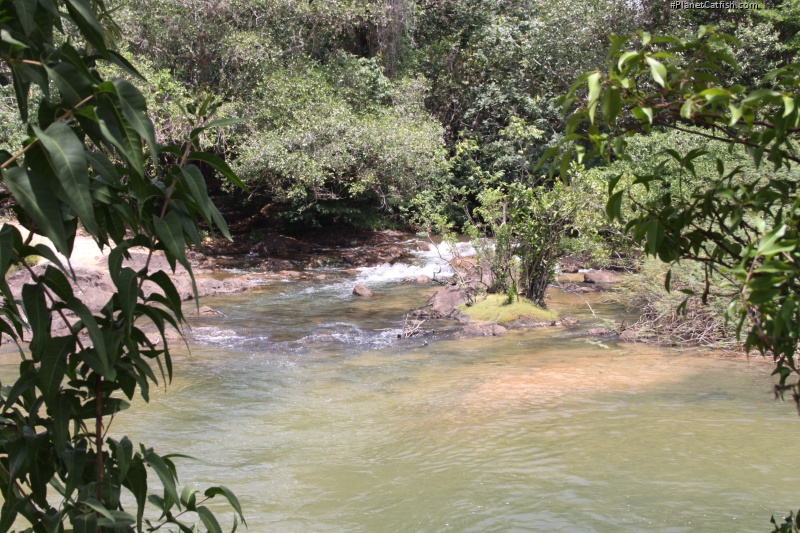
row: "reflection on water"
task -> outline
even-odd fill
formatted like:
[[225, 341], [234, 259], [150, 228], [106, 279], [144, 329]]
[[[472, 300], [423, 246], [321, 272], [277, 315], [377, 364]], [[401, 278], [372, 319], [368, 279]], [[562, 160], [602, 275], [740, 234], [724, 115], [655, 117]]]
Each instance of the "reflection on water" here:
[[[511, 333], [501, 338], [451, 339], [444, 335], [398, 340], [402, 313], [422, 302], [430, 287], [392, 282], [376, 286], [377, 298], [363, 301], [341, 296], [341, 286], [309, 283], [269, 287], [257, 293], [205, 300], [223, 315], [192, 319], [193, 354], [176, 357], [176, 379], [167, 393], [156, 394], [150, 405], [136, 404], [113, 424], [112, 435], [126, 434], [163, 452], [183, 452], [203, 460], [178, 462], [182, 480], [202, 487], [213, 482], [229, 485], [241, 498], [251, 531], [305, 532], [310, 531], [505, 531], [767, 531], [769, 516], [800, 504], [794, 487], [800, 479], [800, 457], [775, 451], [797, 438], [800, 425], [793, 407], [770, 400], [769, 368], [765, 365], [607, 342], [605, 347], [591, 344], [576, 331], [555, 328]], [[553, 307], [577, 307], [580, 302], [554, 295]]]

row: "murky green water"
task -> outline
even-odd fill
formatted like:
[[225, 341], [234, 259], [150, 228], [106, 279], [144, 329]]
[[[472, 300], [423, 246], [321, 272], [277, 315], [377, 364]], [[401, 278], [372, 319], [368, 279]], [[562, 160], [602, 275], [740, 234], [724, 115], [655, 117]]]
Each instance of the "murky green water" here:
[[[622, 345], [595, 346], [571, 330], [547, 329], [489, 339], [396, 339], [400, 314], [420, 302], [425, 289], [399, 283], [379, 285], [380, 295], [371, 301], [349, 298], [350, 283], [287, 284], [258, 293], [207, 301], [225, 316], [194, 320], [192, 357], [179, 357], [174, 386], [147, 406], [138, 405], [115, 423], [115, 429], [163, 450], [203, 457], [202, 461], [181, 463], [182, 481], [202, 485], [219, 481], [236, 490], [245, 508], [251, 531], [478, 531], [767, 531], [770, 515], [800, 505], [800, 497], [793, 488], [800, 479], [800, 457], [780, 450], [800, 437], [800, 422], [792, 406], [772, 401], [767, 365]], [[578, 302], [556, 295], [552, 305], [586, 316]]]
[[[792, 406], [772, 401], [768, 365], [620, 344], [593, 345], [576, 330], [545, 329], [487, 339], [445, 338], [448, 324], [430, 324], [441, 331], [438, 336], [397, 340], [403, 312], [422, 303], [430, 287], [388, 282], [378, 275], [370, 283], [380, 293], [372, 300], [350, 298], [353, 277], [309, 283], [280, 283], [252, 293], [203, 301], [224, 314], [192, 319], [192, 353], [176, 355], [176, 378], [167, 394], [157, 393], [149, 406], [140, 402], [115, 420], [111, 433], [153, 446], [161, 453], [185, 453], [202, 459], [177, 461], [182, 482], [202, 488], [213, 482], [230, 486], [241, 499], [251, 531], [438, 532], [542, 531], [599, 532], [769, 531], [769, 516], [800, 505], [800, 460], [793, 447], [800, 434], [800, 420]], [[550, 305], [587, 321], [591, 316], [579, 300], [554, 293]], [[598, 303], [597, 295], [588, 295], [601, 316], [613, 316], [620, 310]]]

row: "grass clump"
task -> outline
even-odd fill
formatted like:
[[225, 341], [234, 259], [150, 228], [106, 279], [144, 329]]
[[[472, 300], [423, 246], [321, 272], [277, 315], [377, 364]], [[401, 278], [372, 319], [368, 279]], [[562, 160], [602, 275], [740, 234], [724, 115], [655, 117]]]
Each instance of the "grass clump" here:
[[558, 314], [553, 311], [541, 308], [529, 300], [521, 297], [511, 303], [507, 303], [506, 295], [501, 294], [488, 294], [485, 299], [481, 299], [469, 306], [465, 304], [458, 307], [459, 311], [469, 316], [472, 320], [479, 321], [493, 322], [499, 324], [517, 321], [522, 322], [551, 322], [558, 319]]

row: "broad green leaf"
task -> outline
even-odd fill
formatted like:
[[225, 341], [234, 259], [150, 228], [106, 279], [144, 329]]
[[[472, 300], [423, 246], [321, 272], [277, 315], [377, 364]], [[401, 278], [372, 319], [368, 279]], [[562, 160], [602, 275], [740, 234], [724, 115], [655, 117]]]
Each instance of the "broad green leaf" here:
[[184, 488], [181, 493], [180, 500], [181, 504], [189, 511], [194, 511], [196, 507], [196, 494], [198, 491], [191, 486], [187, 484]]
[[693, 100], [690, 98], [685, 100], [685, 101], [681, 107], [680, 111], [680, 115], [683, 119], [690, 120], [692, 117], [692, 112], [694, 104]]
[[785, 233], [787, 228], [785, 224], [779, 227], [774, 229], [766, 234], [759, 242], [758, 247], [756, 250], [756, 255], [771, 255], [778, 252], [772, 251], [777, 248], [776, 243]]
[[15, 167], [3, 170], [3, 176], [5, 183], [15, 198], [31, 217], [42, 233], [52, 241], [59, 252], [66, 256], [71, 255], [71, 248], [68, 244], [58, 199], [49, 182], [35, 173], [27, 171], [24, 167]]
[[95, 220], [89, 183], [87, 162], [84, 151], [84, 146], [69, 126], [61, 122], [54, 122], [43, 132], [36, 127], [32, 126], [44, 147], [54, 172], [64, 193], [61, 200], [74, 209], [83, 224], [91, 234], [96, 234], [98, 230]]
[[640, 54], [636, 52], [626, 52], [621, 55], [619, 59], [617, 64], [618, 70], [623, 71], [623, 66], [634, 58], [638, 59], [640, 56]]
[[116, 88], [120, 106], [124, 117], [128, 124], [147, 142], [153, 164], [158, 164], [157, 153], [157, 149], [153, 124], [147, 115], [146, 100], [135, 86], [124, 80], [114, 80], [113, 82]]
[[90, 81], [72, 65], [64, 62], [60, 62], [51, 67], [46, 65], [45, 68], [50, 78], [55, 84], [61, 95], [65, 103], [71, 106], [75, 106], [91, 93], [92, 89]]
[[[125, 120], [116, 98], [116, 94], [102, 94], [97, 97], [98, 104], [96, 108], [98, 119], [98, 124], [102, 133], [104, 140], [118, 149], [120, 155], [130, 166], [136, 178], [144, 178], [144, 157], [141, 138], [131, 125]], [[114, 93], [115, 89], [112, 83], [110, 92]], [[146, 198], [139, 198], [140, 206]]]
[[666, 69], [662, 63], [653, 58], [648, 56], [646, 60], [650, 66], [652, 78], [661, 86], [666, 88], [666, 78], [667, 74]]
[[612, 87], [607, 87], [602, 96], [602, 110], [606, 124], [614, 125], [617, 117], [622, 109], [622, 102], [619, 89]]
[[133, 494], [136, 500], [137, 506], [137, 513], [136, 517], [137, 525], [137, 531], [142, 531], [142, 521], [145, 507], [147, 500], [147, 472], [141, 457], [137, 452], [133, 458], [128, 469], [127, 474], [123, 481], [123, 485], [129, 489]]

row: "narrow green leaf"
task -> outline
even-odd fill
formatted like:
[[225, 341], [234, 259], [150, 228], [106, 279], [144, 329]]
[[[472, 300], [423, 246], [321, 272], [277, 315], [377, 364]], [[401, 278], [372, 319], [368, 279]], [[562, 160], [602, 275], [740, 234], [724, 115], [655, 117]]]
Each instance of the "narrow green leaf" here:
[[4, 411], [10, 408], [17, 400], [19, 396], [37, 384], [38, 380], [38, 372], [32, 369], [29, 369], [22, 374], [13, 385], [6, 398], [3, 408]]
[[241, 180], [233, 171], [225, 161], [215, 155], [204, 152], [193, 152], [188, 155], [188, 160], [195, 160], [204, 162], [208, 164], [223, 175], [229, 181], [244, 191], [248, 190], [245, 184]]
[[46, 268], [43, 278], [44, 284], [54, 292], [62, 301], [66, 301], [74, 296], [71, 285], [62, 271], [51, 265]]
[[128, 437], [124, 436], [116, 445], [115, 454], [119, 471], [119, 475], [120, 479], [125, 479], [133, 457], [133, 447], [132, 443]]
[[67, 356], [74, 351], [75, 343], [73, 336], [55, 337], [49, 342], [47, 347], [42, 356], [41, 364], [39, 374], [39, 386], [45, 399], [46, 404], [50, 407], [54, 406], [57, 402], [62, 381], [65, 374], [67, 363]]
[[80, 502], [80, 503], [87, 506], [104, 517], [113, 522], [113, 517], [109, 511], [102, 503], [97, 500], [93, 498], [88, 498]]
[[197, 513], [204, 525], [207, 529], [208, 533], [222, 533], [222, 530], [218, 522], [213, 514], [207, 507], [203, 506], [199, 506], [197, 509]]
[[153, 220], [157, 235], [164, 246], [168, 259], [172, 259], [173, 269], [175, 259], [188, 270], [190, 270], [190, 266], [186, 258], [185, 251], [185, 240], [181, 223], [181, 216], [175, 210], [169, 210], [163, 219], [154, 215]]
[[243, 515], [240, 503], [237, 497], [231, 490], [224, 486], [220, 485], [221, 486], [214, 486], [207, 489], [204, 493], [206, 497], [211, 498], [217, 495], [221, 495], [225, 497], [241, 519], [242, 523], [246, 525], [245, 519]]
[[795, 104], [793, 96], [786, 96], [785, 94], [782, 98], [785, 110], [782, 117], [787, 117], [792, 114], [795, 108]]
[[731, 102], [728, 106], [731, 114], [731, 117], [728, 125], [732, 126], [736, 124], [741, 118], [743, 113], [743, 106], [737, 106]]
[[95, 513], [92, 512], [79, 515], [73, 513], [69, 515], [73, 528], [73, 533], [97, 533], [98, 529], [97, 522], [97, 517]]
[[18, 19], [26, 36], [30, 36], [34, 29], [35, 25], [34, 18], [36, 9], [38, 4], [37, 0], [14, 0], [14, 5]]
[[587, 81], [589, 90], [588, 97], [588, 102], [587, 104], [590, 121], [593, 124], [598, 101], [601, 92], [600, 73], [598, 72], [594, 72], [588, 77]]
[[130, 268], [126, 267], [121, 269], [115, 277], [114, 282], [118, 290], [119, 304], [122, 314], [126, 320], [126, 330], [129, 331], [132, 325], [134, 311], [138, 297], [138, 278], [136, 272]]
[[157, 153], [157, 148], [155, 137], [154, 126], [147, 114], [146, 101], [144, 97], [135, 86], [124, 80], [112, 80], [116, 88], [120, 106], [123, 114], [128, 124], [147, 142], [153, 164], [158, 164]]
[[98, 50], [105, 53], [106, 47], [104, 37], [104, 30], [98, 21], [90, 4], [85, 0], [65, 0], [67, 7], [72, 19], [81, 31], [81, 34]]
[[177, 491], [175, 483], [176, 480], [165, 461], [151, 450], [150, 449], [144, 458], [145, 462], [155, 470], [164, 488], [165, 495], [169, 497], [176, 505], [180, 505], [180, 500]]
[[104, 338], [95, 318], [83, 302], [76, 298], [72, 298], [66, 302], [67, 307], [79, 317], [83, 326], [86, 327], [98, 357], [97, 364], [93, 369], [107, 379], [114, 380], [116, 375], [114, 369], [110, 367]]
[[50, 310], [47, 305], [43, 288], [40, 284], [25, 284], [22, 288], [22, 299], [26, 317], [28, 322], [31, 326], [32, 340], [35, 344], [36, 350], [33, 345], [31, 348], [37, 361], [41, 351], [45, 348], [49, 336], [50, 322]]

